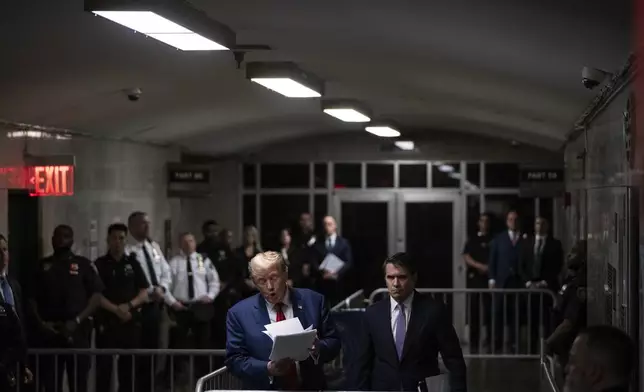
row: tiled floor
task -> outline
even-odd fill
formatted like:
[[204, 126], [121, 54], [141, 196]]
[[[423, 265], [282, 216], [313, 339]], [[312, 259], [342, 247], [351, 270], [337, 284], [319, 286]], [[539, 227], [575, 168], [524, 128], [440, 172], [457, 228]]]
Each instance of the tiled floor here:
[[472, 359], [468, 361], [468, 392], [543, 392], [548, 390], [544, 384], [542, 386], [539, 360], [533, 359]]

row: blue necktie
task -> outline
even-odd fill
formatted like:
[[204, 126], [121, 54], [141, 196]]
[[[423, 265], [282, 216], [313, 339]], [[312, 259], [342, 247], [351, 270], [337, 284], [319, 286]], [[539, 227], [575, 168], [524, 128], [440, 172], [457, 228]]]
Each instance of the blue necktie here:
[[403, 304], [399, 302], [398, 306], [399, 310], [395, 323], [395, 327], [396, 325], [394, 340], [395, 338], [395, 344], [399, 359], [402, 359], [403, 350], [405, 338], [406, 330], [406, 323], [405, 308]]
[[5, 303], [9, 304], [10, 306], [14, 307], [15, 305], [13, 294], [10, 286], [6, 278], [1, 276], [0, 281], [0, 288], [1, 288]]

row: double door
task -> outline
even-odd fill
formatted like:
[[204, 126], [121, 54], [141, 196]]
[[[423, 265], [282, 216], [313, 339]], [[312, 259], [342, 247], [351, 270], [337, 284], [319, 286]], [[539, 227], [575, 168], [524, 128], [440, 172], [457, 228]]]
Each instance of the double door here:
[[407, 252], [415, 259], [419, 271], [417, 288], [464, 288], [464, 274], [460, 252], [464, 239], [464, 226], [462, 208], [462, 196], [456, 193], [393, 191], [381, 192], [355, 191], [336, 191], [331, 210], [338, 222], [341, 235], [348, 239], [352, 247], [355, 268], [353, 279], [355, 288], [363, 288], [367, 294], [377, 288], [384, 287], [382, 264], [387, 257], [398, 252]]

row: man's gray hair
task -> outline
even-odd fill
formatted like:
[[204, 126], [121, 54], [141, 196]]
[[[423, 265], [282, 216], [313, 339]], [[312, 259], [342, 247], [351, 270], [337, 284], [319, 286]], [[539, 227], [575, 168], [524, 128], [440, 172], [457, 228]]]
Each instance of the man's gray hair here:
[[277, 264], [280, 271], [284, 272], [288, 271], [288, 263], [279, 252], [270, 251], [259, 253], [253, 257], [250, 261], [248, 265], [248, 271], [252, 278], [253, 272], [253, 268], [267, 268]]

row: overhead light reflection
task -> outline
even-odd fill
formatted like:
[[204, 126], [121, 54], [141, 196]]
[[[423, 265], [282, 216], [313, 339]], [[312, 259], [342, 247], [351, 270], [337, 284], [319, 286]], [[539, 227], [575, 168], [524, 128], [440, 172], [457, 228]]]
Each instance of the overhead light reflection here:
[[455, 169], [454, 168], [453, 166], [445, 164], [442, 164], [438, 167], [439, 171], [440, 171], [444, 173], [453, 173]]
[[70, 140], [72, 136], [68, 134], [52, 133], [42, 131], [24, 130], [19, 131], [10, 131], [6, 133], [7, 138], [16, 139], [45, 139], [66, 140]]
[[402, 150], [408, 151], [412, 151], [415, 149], [415, 145], [413, 141], [395, 141], [394, 144], [397, 147]]

